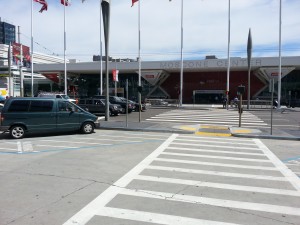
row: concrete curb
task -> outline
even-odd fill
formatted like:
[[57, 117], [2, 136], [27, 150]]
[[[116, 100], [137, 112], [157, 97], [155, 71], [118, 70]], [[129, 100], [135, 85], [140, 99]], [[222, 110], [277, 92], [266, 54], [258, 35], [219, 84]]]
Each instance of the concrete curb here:
[[300, 137], [288, 137], [280, 136], [266, 135], [262, 135], [246, 134], [241, 134], [231, 133], [232, 136], [235, 137], [251, 138], [266, 139], [284, 140], [300, 141]]

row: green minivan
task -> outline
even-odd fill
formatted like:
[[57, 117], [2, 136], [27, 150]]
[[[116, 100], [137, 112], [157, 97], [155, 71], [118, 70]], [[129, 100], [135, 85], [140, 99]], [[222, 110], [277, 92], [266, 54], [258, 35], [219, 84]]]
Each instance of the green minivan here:
[[98, 117], [84, 110], [75, 104], [63, 99], [23, 97], [25, 98], [10, 98], [6, 101], [1, 113], [0, 131], [9, 132], [11, 137], [17, 139], [23, 138], [26, 133], [57, 132], [75, 131], [77, 130], [83, 132], [81, 133], [89, 134], [94, 132], [94, 128], [100, 125]]

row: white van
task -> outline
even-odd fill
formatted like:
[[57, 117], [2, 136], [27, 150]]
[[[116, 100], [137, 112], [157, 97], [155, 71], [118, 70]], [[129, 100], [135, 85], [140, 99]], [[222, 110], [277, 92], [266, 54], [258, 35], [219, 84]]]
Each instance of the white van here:
[[37, 97], [48, 98], [58, 98], [67, 100], [75, 104], [78, 102], [74, 99], [72, 99], [67, 95], [60, 93], [53, 93], [41, 92], [43, 93], [39, 93]]

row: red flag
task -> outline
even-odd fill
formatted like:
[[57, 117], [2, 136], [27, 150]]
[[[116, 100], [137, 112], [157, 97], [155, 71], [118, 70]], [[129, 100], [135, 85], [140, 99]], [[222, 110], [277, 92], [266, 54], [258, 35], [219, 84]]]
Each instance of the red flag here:
[[134, 3], [138, 1], [139, 0], [132, 0], [132, 5], [131, 8], [134, 4]]
[[61, 4], [62, 4], [66, 6], [72, 5], [71, 4], [71, 0], [61, 0]]
[[42, 4], [42, 7], [39, 12], [42, 13], [45, 9], [47, 11], [48, 4], [47, 4], [46, 0], [32, 0], [41, 4]]

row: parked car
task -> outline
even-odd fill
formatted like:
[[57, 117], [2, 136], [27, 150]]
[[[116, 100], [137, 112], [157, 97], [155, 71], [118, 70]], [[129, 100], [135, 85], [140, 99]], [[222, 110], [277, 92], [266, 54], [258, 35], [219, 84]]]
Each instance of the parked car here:
[[65, 99], [76, 104], [77, 102], [76, 100], [71, 98], [67, 95], [60, 93], [52, 93], [46, 92], [42, 92], [38, 94], [37, 97], [50, 98], [56, 98]]
[[[121, 97], [113, 96], [109, 96], [109, 102], [113, 104], [117, 104], [122, 105], [120, 106], [124, 109], [124, 113], [126, 113], [126, 107], [127, 103], [121, 99], [119, 98]], [[130, 103], [128, 105], [128, 113], [131, 113], [134, 109], [134, 104]], [[106, 99], [106, 96], [102, 95], [97, 95], [95, 96], [94, 97], [94, 98], [105, 99]]]
[[[105, 100], [104, 99], [94, 98], [88, 98], [86, 99], [80, 99], [78, 105], [79, 106], [84, 109], [85, 109], [90, 112], [93, 113], [105, 114], [106, 108]], [[120, 113], [124, 113], [124, 109], [118, 104], [111, 104], [110, 102], [109, 107], [109, 113], [110, 115], [114, 115], [116, 116], [120, 114]]]
[[23, 138], [26, 133], [57, 132], [75, 131], [77, 130], [83, 132], [81, 133], [89, 134], [93, 132], [95, 127], [99, 126], [98, 117], [84, 110], [75, 104], [64, 99], [44, 98], [8, 98], [1, 113], [0, 131], [9, 132], [11, 137], [16, 139]]
[[[138, 102], [136, 102], [132, 100], [128, 100], [126, 98], [120, 97], [119, 96], [120, 99], [126, 102], [127, 101], [129, 101], [127, 102], [134, 105], [134, 107], [133, 111], [139, 111], [139, 107], [140, 107]], [[142, 106], [142, 110], [140, 111], [145, 111], [146, 110], [146, 106], [143, 102], [141, 105]]]
[[162, 99], [151, 99], [151, 105], [155, 105], [166, 106], [168, 105], [168, 102]]

